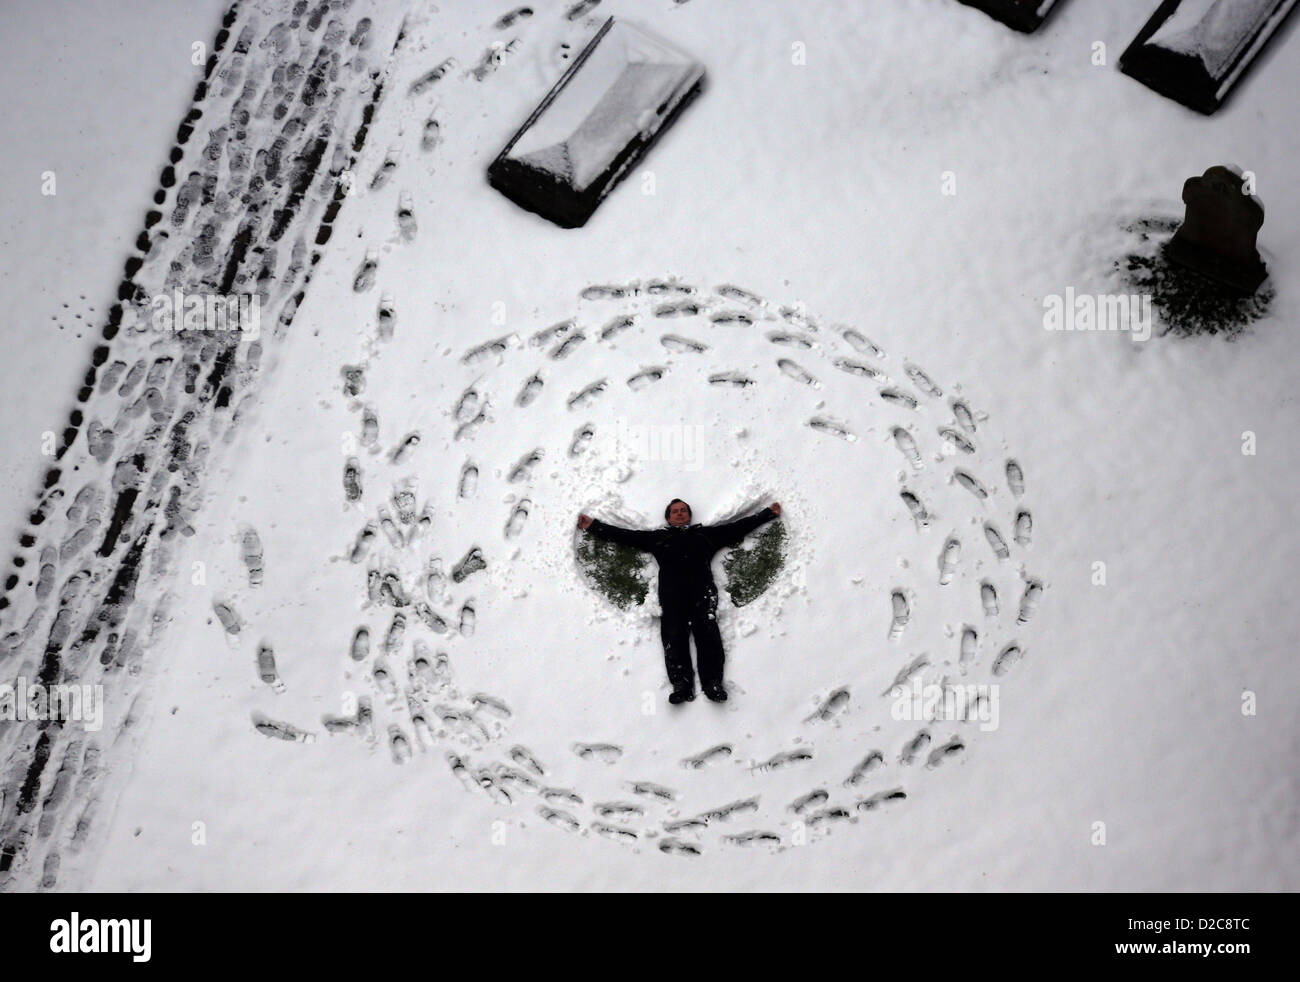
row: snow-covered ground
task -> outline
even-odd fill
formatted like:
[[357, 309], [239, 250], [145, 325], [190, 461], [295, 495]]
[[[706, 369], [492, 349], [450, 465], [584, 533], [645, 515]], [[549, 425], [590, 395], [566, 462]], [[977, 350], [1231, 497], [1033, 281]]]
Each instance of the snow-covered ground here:
[[[357, 3], [334, 18], [374, 17], [367, 70], [390, 67], [352, 185], [288, 330], [264, 330], [261, 371], [243, 373], [240, 420], [214, 432], [192, 534], [172, 537], [142, 577], [133, 605], [160, 621], [142, 654], [103, 678], [111, 723], [62, 757], [72, 775], [58, 797], [51, 765], [38, 798], [55, 818], [31, 834], [8, 887], [111, 890], [350, 889], [1257, 890], [1300, 886], [1295, 643], [1300, 617], [1288, 598], [1300, 540], [1290, 521], [1299, 410], [1292, 390], [1300, 144], [1289, 112], [1300, 63], [1289, 26], [1220, 115], [1200, 118], [1117, 73], [1112, 63], [1149, 14], [1144, 4], [1066, 2], [1041, 34], [1025, 38], [957, 2], [914, 0], [871, 4], [608, 1], [571, 20], [565, 3], [540, 3], [504, 28], [482, 3], [414, 4], [391, 60], [402, 5]], [[707, 90], [582, 230], [562, 231], [520, 210], [487, 186], [483, 170], [606, 15], [630, 16], [704, 60]], [[721, 610], [732, 700], [669, 708], [655, 620], [614, 610], [580, 578], [573, 558], [578, 512], [649, 528], [675, 495], [713, 522], [780, 499], [791, 550], [779, 582], [750, 607]], [[1111, 264], [1139, 247], [1134, 222], [1180, 216], [1182, 180], [1226, 161], [1255, 172], [1268, 216], [1260, 239], [1276, 293], [1268, 314], [1237, 340], [1045, 331], [1044, 296], [1120, 292]], [[909, 667], [921, 681], [980, 685], [996, 723], [896, 719], [888, 689]], [[93, 242], [75, 254], [97, 308], [119, 254]], [[146, 195], [174, 119], [116, 186], [128, 200]], [[179, 67], [150, 99], [178, 118], [194, 79]], [[395, 574], [412, 602], [399, 610], [369, 594], [367, 570]], [[488, 566], [460, 583], [428, 581], [475, 548]], [[684, 448], [674, 459], [635, 450], [636, 427]], [[265, 575], [252, 586], [243, 557], [246, 530], [256, 529]], [[4, 668], [32, 666], [49, 628], [9, 652]], [[268, 740], [254, 720], [282, 721], [315, 741]], [[402, 523], [394, 496], [408, 489], [431, 523]], [[265, 35], [280, 6], [267, 0], [239, 14]], [[45, 243], [46, 231], [6, 229], [6, 253]], [[260, 645], [271, 645], [282, 692], [258, 679]], [[340, 120], [371, 94], [341, 82]], [[359, 462], [361, 500], [346, 501], [344, 467]], [[88, 745], [100, 749], [96, 778], [75, 777]], [[364, 391], [344, 394], [344, 366], [364, 367]], [[436, 84], [411, 86], [447, 57], [456, 61]], [[367, 700], [373, 719], [327, 729]], [[6, 765], [6, 822], [12, 812], [16, 752]], [[363, 625], [372, 648], [359, 662], [349, 654]], [[364, 555], [350, 556], [367, 523], [378, 530]], [[233, 610], [240, 630], [227, 633], [213, 605]], [[56, 564], [54, 597], [79, 564]], [[6, 635], [33, 605], [4, 611]], [[895, 592], [907, 602], [907, 624], [895, 626]]]

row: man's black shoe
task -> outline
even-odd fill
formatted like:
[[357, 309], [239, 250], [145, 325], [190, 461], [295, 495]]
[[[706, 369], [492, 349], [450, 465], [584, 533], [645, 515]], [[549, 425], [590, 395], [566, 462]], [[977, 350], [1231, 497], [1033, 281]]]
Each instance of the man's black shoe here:
[[728, 695], [725, 689], [720, 685], [713, 685], [704, 687], [705, 694], [709, 700], [716, 702], [724, 702], [728, 700]]
[[670, 704], [677, 705], [686, 702], [693, 701], [695, 697], [695, 693], [693, 689], [687, 689], [683, 688], [673, 690], [669, 697]]

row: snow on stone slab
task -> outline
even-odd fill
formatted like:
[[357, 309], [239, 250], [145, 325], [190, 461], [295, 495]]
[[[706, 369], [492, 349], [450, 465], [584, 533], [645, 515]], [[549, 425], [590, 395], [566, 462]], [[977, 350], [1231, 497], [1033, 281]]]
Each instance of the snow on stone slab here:
[[1198, 58], [1214, 78], [1221, 76], [1242, 49], [1254, 36], [1277, 5], [1277, 0], [1185, 0], [1149, 39], [1148, 43], [1170, 50]]
[[508, 157], [558, 178], [581, 192], [609, 167], [618, 153], [640, 134], [645, 133], [661, 115], [660, 109], [675, 102], [700, 76], [702, 69], [691, 57], [651, 33], [624, 21], [615, 21], [596, 44], [591, 53], [513, 147]]

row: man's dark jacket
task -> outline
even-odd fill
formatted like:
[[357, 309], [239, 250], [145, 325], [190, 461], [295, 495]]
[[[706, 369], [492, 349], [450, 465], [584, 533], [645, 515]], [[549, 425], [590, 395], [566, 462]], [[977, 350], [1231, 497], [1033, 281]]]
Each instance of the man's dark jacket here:
[[662, 606], [667, 607], [678, 602], [692, 601], [717, 592], [710, 565], [715, 552], [739, 542], [750, 532], [778, 516], [768, 507], [748, 517], [717, 525], [666, 526], [653, 530], [635, 530], [610, 525], [595, 518], [586, 530], [600, 538], [651, 553], [657, 561], [659, 568], [659, 597]]

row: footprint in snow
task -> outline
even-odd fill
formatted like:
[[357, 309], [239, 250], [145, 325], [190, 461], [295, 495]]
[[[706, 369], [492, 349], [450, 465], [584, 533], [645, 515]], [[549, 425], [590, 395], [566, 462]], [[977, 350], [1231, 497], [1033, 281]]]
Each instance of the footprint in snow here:
[[917, 399], [909, 394], [896, 388], [889, 387], [880, 390], [879, 394], [884, 401], [910, 410], [916, 410], [919, 404]]
[[554, 360], [561, 360], [568, 356], [578, 346], [586, 339], [586, 335], [580, 331], [576, 331], [557, 344], [548, 354], [548, 357]]
[[759, 796], [754, 796], [749, 798], [737, 800], [701, 813], [698, 817], [706, 822], [719, 821], [725, 821], [738, 814], [757, 812], [759, 807]]
[[576, 743], [572, 745], [573, 752], [581, 759], [588, 761], [599, 762], [607, 765], [616, 763], [623, 755], [623, 749], [616, 745], [605, 743]]
[[890, 641], [899, 641], [910, 618], [910, 606], [906, 596], [901, 590], [893, 590], [891, 594], [891, 608], [892, 614], [891, 623], [888, 635]]
[[861, 783], [871, 772], [884, 766], [884, 757], [883, 752], [877, 749], [873, 749], [854, 767], [844, 782], [846, 786], [854, 787]]
[[1019, 612], [1017, 620], [1021, 624], [1027, 623], [1033, 615], [1037, 607], [1043, 590], [1041, 582], [1034, 580], [1029, 580], [1026, 585], [1021, 599]]
[[867, 337], [855, 329], [849, 328], [841, 331], [841, 336], [858, 352], [879, 360], [885, 357], [884, 351]]
[[728, 310], [716, 311], [710, 315], [710, 321], [715, 324], [732, 324], [751, 325], [755, 322], [750, 315], [742, 311]]
[[991, 617], [996, 617], [999, 613], [999, 605], [997, 592], [995, 586], [990, 582], [986, 580], [981, 582], [980, 590], [981, 602], [985, 615]]
[[895, 788], [876, 793], [858, 803], [856, 807], [863, 811], [871, 811], [885, 803], [905, 800], [907, 796], [903, 789]]
[[424, 124], [421, 135], [421, 151], [428, 152], [434, 150], [441, 141], [441, 125], [435, 117], [429, 117]]
[[585, 300], [618, 299], [631, 296], [636, 292], [636, 288], [630, 285], [598, 284], [585, 287], [580, 293], [580, 297]]
[[410, 740], [397, 724], [390, 724], [389, 729], [389, 743], [393, 761], [397, 764], [403, 764], [409, 761], [412, 755]]
[[992, 522], [986, 522], [983, 527], [986, 540], [998, 560], [1003, 561], [1008, 559], [1010, 555], [1005, 539]]
[[545, 347], [562, 338], [575, 328], [576, 322], [573, 318], [557, 323], [534, 333], [529, 340], [529, 346], [536, 348]]
[[360, 625], [355, 631], [350, 646], [350, 656], [353, 661], [361, 662], [367, 658], [371, 649], [369, 628]]
[[737, 388], [744, 388], [756, 384], [753, 379], [739, 372], [732, 371], [711, 374], [707, 381], [712, 385], [726, 386]]
[[781, 837], [776, 833], [760, 830], [752, 830], [746, 832], [723, 836], [721, 840], [725, 843], [742, 847], [750, 847], [763, 845], [772, 846], [777, 846], [781, 844]]
[[950, 583], [956, 574], [956, 568], [961, 556], [961, 542], [955, 537], [950, 537], [945, 544], [938, 560], [939, 574], [939, 585], [946, 585]]
[[963, 453], [970, 455], [976, 452], [975, 445], [962, 433], [958, 430], [946, 426], [939, 428], [938, 432], [946, 443]]
[[968, 433], [972, 433], [976, 432], [976, 423], [972, 413], [968, 406], [961, 400], [954, 400], [950, 403], [955, 418], [961, 428]]
[[849, 374], [876, 381], [883, 381], [887, 378], [883, 373], [863, 363], [844, 357], [837, 357], [832, 362], [834, 367]]
[[670, 351], [681, 353], [696, 354], [703, 353], [709, 349], [708, 345], [698, 341], [675, 334], [665, 334], [660, 339], [661, 344]]
[[626, 381], [627, 385], [635, 391], [641, 391], [663, 378], [669, 369], [663, 366], [652, 366], [642, 370], [631, 376]]
[[698, 303], [688, 300], [683, 301], [667, 302], [657, 305], [653, 311], [654, 316], [662, 318], [671, 317], [683, 317], [699, 315], [702, 309]]
[[850, 693], [848, 687], [840, 687], [832, 691], [818, 706], [816, 710], [804, 719], [805, 724], [816, 721], [826, 722], [833, 719], [849, 707]]
[[639, 838], [639, 834], [634, 830], [601, 822], [592, 824], [593, 831], [605, 837], [624, 842], [634, 841]]
[[525, 768], [538, 776], [544, 776], [546, 770], [537, 758], [526, 746], [516, 745], [510, 749], [509, 754], [512, 760], [521, 767]]
[[929, 526], [930, 517], [927, 509], [915, 493], [904, 488], [899, 494], [919, 530], [923, 530]]
[[899, 762], [903, 765], [911, 765], [920, 753], [924, 751], [931, 741], [931, 736], [927, 730], [922, 729], [904, 745], [900, 753]]
[[575, 832], [581, 829], [581, 822], [569, 812], [559, 809], [538, 805], [537, 810], [538, 814], [549, 823], [570, 832]]
[[995, 659], [992, 666], [992, 671], [995, 676], [1002, 676], [1023, 658], [1023, 651], [1017, 642], [1012, 642], [1005, 646]]
[[959, 665], [966, 666], [974, 662], [978, 654], [978, 633], [975, 628], [965, 624], [962, 629], [959, 645]]
[[846, 424], [823, 416], [817, 416], [808, 420], [807, 425], [818, 432], [822, 432], [848, 442], [856, 442], [857, 436]]
[[267, 718], [258, 714], [254, 714], [253, 721], [257, 731], [270, 738], [292, 742], [311, 743], [315, 742], [315, 735], [292, 724]]
[[716, 288], [715, 293], [727, 299], [737, 301], [756, 307], [764, 306], [765, 302], [760, 297], [745, 289], [729, 284], [724, 284]]
[[770, 331], [766, 336], [771, 343], [807, 350], [813, 349], [816, 345], [813, 340], [801, 335], [778, 331]]
[[929, 660], [927, 655], [923, 653], [914, 658], [898, 671], [894, 679], [881, 693], [882, 697], [888, 696], [896, 690], [906, 685], [915, 674], [923, 668], [929, 665]]
[[515, 504], [506, 523], [504, 533], [506, 539], [512, 540], [518, 537], [522, 531], [528, 516], [531, 503], [530, 499], [523, 499]]
[[620, 316], [612, 319], [603, 326], [598, 335], [600, 340], [605, 341], [626, 330], [633, 326], [634, 322], [634, 318], [630, 316]]
[[1008, 459], [1005, 466], [1005, 471], [1008, 485], [1014, 496], [1019, 497], [1023, 495], [1025, 488], [1023, 471], [1019, 463], [1013, 459]]
[[605, 378], [592, 383], [570, 396], [566, 402], [567, 408], [571, 410], [588, 405], [607, 389], [608, 382]]
[[1016, 515], [1014, 527], [1014, 540], [1021, 546], [1027, 548], [1031, 545], [1032, 529], [1032, 515], [1027, 509], [1020, 509]]
[[471, 604], [467, 602], [461, 608], [458, 625], [461, 636], [466, 637], [472, 636], [475, 630], [476, 622], [476, 610]]
[[533, 15], [532, 7], [522, 6], [506, 12], [498, 18], [493, 27], [498, 30], [507, 28], [519, 21], [529, 18]]
[[474, 574], [487, 568], [487, 564], [481, 549], [477, 546], [472, 546], [462, 558], [452, 569], [451, 578], [454, 583], [461, 583]]
[[627, 782], [628, 788], [635, 794], [667, 801], [674, 801], [677, 797], [677, 793], [671, 789], [653, 782], [645, 781]]
[[539, 373], [535, 373], [525, 380], [518, 393], [515, 402], [518, 407], [524, 408], [531, 404], [541, 393], [545, 382]]
[[934, 749], [929, 755], [926, 765], [927, 769], [934, 769], [947, 760], [961, 753], [966, 748], [964, 743], [959, 737], [953, 737], [946, 743]]
[[794, 764], [812, 760], [814, 755], [811, 750], [800, 750], [780, 751], [764, 761], [754, 764], [751, 769], [758, 772], [765, 772], [784, 768]]
[[476, 491], [479, 473], [477, 466], [468, 460], [462, 467], [457, 486], [458, 498], [465, 499], [472, 497]]
[[592, 441], [595, 432], [594, 425], [587, 423], [578, 428], [571, 439], [568, 451], [570, 457], [574, 457], [582, 454]]
[[250, 587], [256, 587], [262, 585], [264, 573], [262, 544], [257, 532], [251, 527], [246, 527], [241, 536], [241, 556], [246, 569]]
[[268, 685], [278, 694], [285, 692], [286, 686], [278, 674], [273, 648], [268, 642], [259, 643], [257, 654], [257, 663], [259, 678]]
[[786, 358], [782, 358], [777, 360], [777, 365], [783, 374], [796, 381], [818, 389], [822, 385], [813, 375], [793, 360]]
[[787, 806], [788, 810], [800, 815], [825, 803], [830, 797], [824, 789], [815, 789], [796, 799]]
[[957, 483], [981, 501], [987, 500], [988, 492], [984, 485], [970, 473], [957, 467], [953, 472]]
[[413, 198], [409, 192], [403, 192], [400, 197], [396, 217], [400, 235], [403, 241], [409, 243], [416, 239], [418, 231], [418, 224], [414, 212]]
[[378, 253], [374, 250], [368, 250], [354, 277], [353, 288], [355, 292], [366, 292], [374, 285], [377, 273], [378, 261]]
[[698, 856], [702, 854], [701, 849], [694, 844], [675, 838], [665, 838], [660, 840], [658, 848], [662, 852], [669, 855]]
[[688, 769], [700, 769], [729, 758], [733, 755], [733, 747], [729, 744], [718, 744], [693, 757], [689, 757], [681, 761], [682, 766]]
[[545, 788], [540, 792], [543, 799], [551, 805], [566, 804], [572, 806], [581, 806], [584, 802], [581, 796], [569, 789], [557, 788]]
[[905, 374], [921, 392], [930, 397], [942, 397], [942, 391], [925, 372], [918, 367], [909, 363], [904, 366]]
[[471, 695], [470, 701], [476, 710], [486, 710], [500, 718], [505, 719], [512, 717], [512, 712], [507, 703], [495, 696], [482, 692]]
[[629, 802], [615, 802], [601, 802], [593, 803], [592, 809], [600, 818], [625, 820], [634, 817], [644, 816], [644, 808], [640, 805]]
[[920, 470], [923, 466], [921, 456], [914, 438], [907, 430], [901, 427], [893, 427], [892, 434], [895, 445], [911, 465], [914, 470]]

